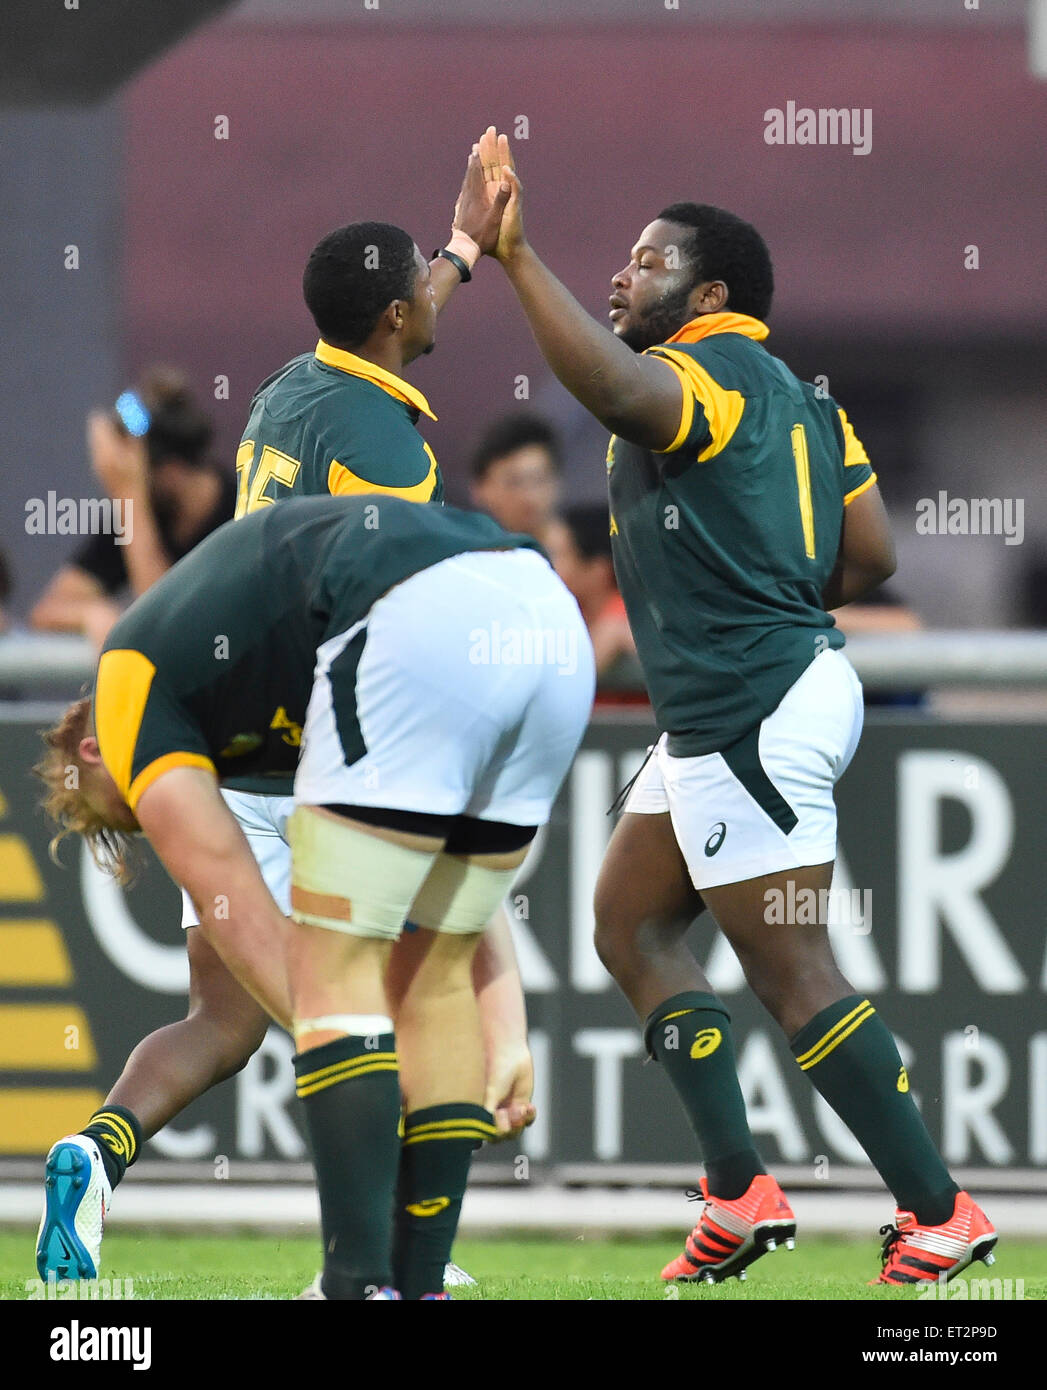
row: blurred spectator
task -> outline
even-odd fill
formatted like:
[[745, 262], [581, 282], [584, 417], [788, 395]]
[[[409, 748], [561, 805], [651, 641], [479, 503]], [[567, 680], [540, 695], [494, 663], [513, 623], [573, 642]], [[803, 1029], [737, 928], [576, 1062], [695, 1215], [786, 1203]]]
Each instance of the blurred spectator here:
[[550, 557], [559, 576], [576, 599], [593, 641], [598, 684], [643, 693], [644, 685], [623, 601], [618, 590], [613, 567], [609, 530], [609, 516], [606, 504], [579, 504], [566, 509], [549, 548]]
[[[924, 625], [919, 617], [890, 586], [886, 585], [874, 590], [860, 601], [836, 610], [832, 614], [838, 627], [846, 637], [872, 635], [888, 635], [901, 632], [914, 632], [923, 630]], [[865, 703], [869, 707], [917, 707], [925, 704], [926, 694], [921, 691], [882, 691], [863, 682]]]
[[92, 412], [87, 421], [87, 442], [93, 473], [112, 499], [129, 499], [128, 530], [122, 545], [112, 530], [88, 536], [50, 583], [30, 614], [30, 624], [37, 629], [82, 632], [99, 646], [122, 609], [117, 600], [128, 590], [131, 598], [139, 596], [198, 543], [234, 514], [236, 484], [232, 472], [219, 468], [207, 454], [213, 431], [212, 423], [193, 396], [180, 372], [156, 367], [148, 372], [136, 392], [124, 392], [113, 409]]
[[548, 549], [553, 542], [561, 482], [562, 463], [559, 441], [552, 427], [541, 416], [521, 412], [498, 419], [481, 438], [471, 461], [471, 498], [474, 505], [489, 514], [507, 530], [532, 534]]

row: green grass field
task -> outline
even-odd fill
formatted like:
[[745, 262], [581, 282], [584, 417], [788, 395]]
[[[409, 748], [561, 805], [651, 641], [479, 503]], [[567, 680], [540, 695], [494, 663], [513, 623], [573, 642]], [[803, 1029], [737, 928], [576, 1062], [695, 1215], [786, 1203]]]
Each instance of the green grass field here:
[[[746, 1283], [731, 1280], [720, 1286], [665, 1286], [657, 1276], [662, 1265], [680, 1251], [677, 1235], [655, 1240], [525, 1237], [515, 1234], [501, 1238], [461, 1240], [455, 1258], [479, 1281], [477, 1287], [454, 1290], [457, 1300], [706, 1300], [916, 1300], [917, 1290], [867, 1287], [865, 1282], [879, 1271], [877, 1240], [802, 1239], [794, 1252], [778, 1251], [752, 1265]], [[216, 1234], [182, 1235], [116, 1231], [105, 1238], [103, 1277], [131, 1279], [136, 1300], [291, 1299], [310, 1282], [318, 1266], [319, 1247], [316, 1238]], [[1024, 1299], [1047, 1299], [1047, 1242], [1002, 1240], [993, 1269], [977, 1264], [967, 1277], [1023, 1281]], [[0, 1234], [0, 1299], [27, 1299], [26, 1282], [35, 1278], [33, 1231]]]

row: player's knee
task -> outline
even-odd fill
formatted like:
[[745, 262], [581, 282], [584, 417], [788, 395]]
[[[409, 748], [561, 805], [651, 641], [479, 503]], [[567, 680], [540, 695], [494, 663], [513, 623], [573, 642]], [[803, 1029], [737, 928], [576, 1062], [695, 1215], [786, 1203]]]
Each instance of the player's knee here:
[[198, 1001], [189, 1014], [189, 1020], [206, 1033], [206, 1047], [213, 1062], [216, 1081], [232, 1076], [242, 1069], [262, 1044], [270, 1023], [269, 1018], [251, 997], [244, 995], [240, 1000], [209, 998]]
[[594, 945], [598, 956], [604, 967], [614, 974], [614, 968], [620, 954], [620, 944], [611, 921], [608, 917], [601, 915], [598, 909], [595, 914], [594, 938]]
[[616, 979], [643, 966], [645, 962], [667, 950], [673, 949], [687, 929], [688, 923], [650, 914], [639, 915], [627, 904], [609, 894], [600, 893], [599, 887], [594, 900], [594, 943], [598, 958]]
[[268, 1019], [261, 1027], [225, 1036], [225, 1045], [219, 1054], [220, 1072], [221, 1079], [226, 1079], [240, 1072], [260, 1047], [267, 1031]]
[[822, 952], [783, 953], [772, 957], [739, 951], [739, 959], [750, 988], [778, 1024], [789, 1034], [796, 1031], [820, 1009], [833, 1001], [849, 988], [830, 955]]
[[627, 972], [637, 956], [635, 935], [636, 926], [614, 901], [599, 894], [594, 901], [594, 945], [601, 963], [616, 978]]

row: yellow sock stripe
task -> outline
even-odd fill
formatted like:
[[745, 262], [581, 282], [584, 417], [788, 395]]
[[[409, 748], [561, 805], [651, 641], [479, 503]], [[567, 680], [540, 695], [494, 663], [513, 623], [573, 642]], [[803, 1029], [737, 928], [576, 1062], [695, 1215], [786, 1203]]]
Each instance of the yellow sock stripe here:
[[299, 1089], [330, 1080], [346, 1079], [360, 1071], [370, 1070], [375, 1064], [383, 1066], [398, 1066], [397, 1054], [375, 1054], [369, 1057], [358, 1057], [305, 1076], [297, 1077], [295, 1088]]
[[91, 1123], [98, 1123], [105, 1122], [112, 1126], [123, 1139], [127, 1148], [129, 1160], [135, 1155], [137, 1147], [133, 1131], [127, 1121], [120, 1116], [108, 1111], [102, 1111], [92, 1117]]
[[305, 1087], [299, 1085], [296, 1089], [296, 1093], [299, 1098], [305, 1098], [317, 1092], [350, 1080], [358, 1079], [360, 1076], [378, 1072], [390, 1072], [397, 1073], [399, 1069], [396, 1061], [391, 1062], [374, 1062], [367, 1066], [349, 1073], [332, 1076]]
[[831, 1028], [810, 1048], [804, 1053], [797, 1056], [796, 1060], [801, 1066], [832, 1039], [836, 1033], [844, 1027], [860, 1012], [872, 1007], [866, 998], [855, 1008], [842, 1018]]
[[405, 1131], [409, 1136], [435, 1130], [451, 1128], [458, 1128], [471, 1125], [485, 1125], [490, 1126], [490, 1122], [481, 1120], [477, 1117], [468, 1117], [461, 1116], [437, 1121], [424, 1122], [420, 1124], [408, 1124]]
[[[801, 1069], [808, 1070], [822, 1061], [863, 1023], [875, 1014], [875, 1009], [870, 1005], [841, 1032], [823, 1047], [816, 1055], [812, 1056], [805, 1062], [800, 1063]], [[849, 1014], [849, 1018], [854, 1016]]]
[[422, 1142], [431, 1142], [441, 1140], [462, 1139], [485, 1140], [497, 1136], [497, 1130], [494, 1126], [486, 1125], [476, 1125], [460, 1129], [442, 1131], [437, 1134], [413, 1134], [402, 1141], [404, 1146]]
[[314, 1072], [305, 1074], [297, 1078], [297, 1085], [310, 1084], [345, 1068], [355, 1066], [361, 1063], [377, 1060], [386, 1061], [390, 1060], [397, 1061], [397, 1052], [375, 1052], [361, 1054], [329, 1065]]
[[427, 1139], [439, 1139], [448, 1133], [460, 1131], [464, 1129], [474, 1130], [480, 1135], [484, 1136], [497, 1133], [496, 1127], [486, 1122], [467, 1119], [462, 1119], [445, 1123], [431, 1129], [425, 1126], [407, 1131], [405, 1138], [410, 1140]]

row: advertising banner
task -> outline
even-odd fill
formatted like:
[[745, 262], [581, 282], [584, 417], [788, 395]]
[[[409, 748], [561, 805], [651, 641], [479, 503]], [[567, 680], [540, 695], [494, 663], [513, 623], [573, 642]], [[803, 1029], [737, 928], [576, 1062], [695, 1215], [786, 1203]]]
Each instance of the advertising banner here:
[[[1047, 846], [1043, 770], [1047, 763], [1047, 726], [939, 722], [871, 714], [857, 757], [839, 787], [840, 857], [827, 904], [768, 903], [768, 931], [825, 908], [841, 969], [857, 991], [872, 998], [898, 1039], [914, 1093], [950, 1165], [1018, 1167], [1047, 1163]], [[48, 832], [29, 770], [39, 755], [38, 720], [9, 715], [0, 724], [0, 1156], [43, 1154], [54, 1138], [85, 1123], [143, 1035], [184, 1016], [188, 972], [176, 890], [151, 855], [133, 887], [123, 891], [98, 871], [78, 841], [63, 843], [60, 868], [48, 858]], [[606, 814], [616, 792], [638, 767], [653, 733], [643, 716], [597, 716], [548, 825], [540, 834], [508, 900], [531, 1019], [540, 1117], [521, 1148], [534, 1160], [552, 1164], [693, 1163], [696, 1145], [658, 1066], [644, 1061], [639, 1025], [594, 953], [591, 892], [614, 818]], [[740, 1074], [755, 1135], [766, 1162], [822, 1165], [825, 1177], [864, 1160], [853, 1138], [814, 1093], [773, 1020], [753, 998], [735, 957], [706, 913], [690, 928], [693, 948], [732, 1015]], [[307, 1155], [294, 1092], [290, 1039], [275, 1027], [243, 1071], [195, 1103], [145, 1149], [148, 1158], [304, 1161]], [[505, 1162], [497, 1149], [480, 1161]]]

